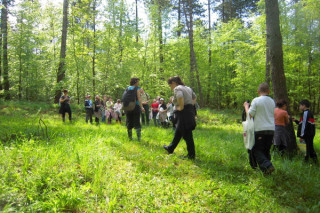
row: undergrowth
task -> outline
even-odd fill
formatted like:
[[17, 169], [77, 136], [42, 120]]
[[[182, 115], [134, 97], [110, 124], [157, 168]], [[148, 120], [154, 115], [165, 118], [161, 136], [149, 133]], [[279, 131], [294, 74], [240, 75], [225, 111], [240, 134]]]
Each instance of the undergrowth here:
[[[75, 120], [71, 123], [63, 123], [57, 113], [57, 106], [42, 104], [32, 104], [24, 102], [11, 102], [6, 104], [0, 102], [0, 210], [4, 212], [320, 212], [320, 186], [317, 182], [320, 178], [319, 167], [303, 163], [303, 155], [297, 155], [291, 159], [279, 156], [276, 152], [272, 153], [272, 162], [277, 170], [270, 176], [265, 176], [260, 172], [251, 169], [248, 163], [247, 154], [243, 144], [241, 123], [239, 118], [242, 112], [202, 110], [198, 111], [198, 125], [194, 133], [197, 156], [195, 162], [181, 158], [187, 153], [185, 144], [182, 140], [174, 154], [168, 156], [161, 145], [169, 144], [173, 137], [173, 130], [143, 125], [142, 142], [128, 140], [125, 126], [116, 124], [89, 125], [84, 122], [84, 114], [80, 108], [74, 108]], [[315, 145], [319, 155], [319, 132], [315, 139]]]

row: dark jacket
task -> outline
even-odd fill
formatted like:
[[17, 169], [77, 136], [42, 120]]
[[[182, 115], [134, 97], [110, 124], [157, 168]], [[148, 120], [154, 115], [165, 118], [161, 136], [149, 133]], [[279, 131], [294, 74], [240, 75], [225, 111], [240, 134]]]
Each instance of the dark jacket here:
[[299, 125], [298, 128], [297, 137], [304, 139], [307, 138], [313, 138], [315, 135], [315, 120], [313, 115], [307, 108], [302, 114], [299, 121], [296, 120], [295, 122]]
[[177, 109], [174, 113], [174, 122], [176, 125], [176, 129], [183, 132], [184, 131], [190, 131], [194, 130], [196, 126], [195, 115], [195, 110], [193, 105], [189, 104], [187, 105], [185, 105], [183, 110], [181, 111], [177, 111]]

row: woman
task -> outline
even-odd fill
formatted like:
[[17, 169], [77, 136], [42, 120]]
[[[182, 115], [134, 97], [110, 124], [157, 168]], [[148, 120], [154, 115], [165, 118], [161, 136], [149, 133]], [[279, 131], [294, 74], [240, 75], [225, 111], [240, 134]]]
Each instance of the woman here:
[[174, 92], [173, 104], [175, 105], [174, 118], [174, 124], [176, 125], [176, 129], [174, 137], [170, 145], [169, 146], [163, 145], [164, 149], [170, 154], [174, 152], [175, 149], [179, 143], [182, 137], [186, 142], [188, 153], [187, 158], [191, 159], [195, 159], [195, 149], [192, 131], [196, 128], [194, 105], [196, 101], [196, 96], [192, 89], [184, 85], [184, 84], [178, 75], [174, 77], [170, 77], [167, 81], [170, 87]]
[[115, 114], [115, 118], [117, 123], [119, 122], [121, 125], [121, 112], [122, 106], [120, 98], [119, 100], [118, 98], [117, 103], [115, 103], [114, 108]]
[[107, 119], [108, 117], [108, 124], [111, 124], [112, 117], [114, 117], [114, 115], [113, 108], [114, 104], [111, 97], [109, 97], [107, 102], [106, 100], [106, 102], [105, 112]]
[[96, 95], [95, 98], [94, 106], [94, 110], [95, 120], [96, 124], [99, 124], [99, 120], [102, 116], [103, 104], [98, 95]]
[[286, 112], [287, 106], [287, 105], [286, 101], [281, 99], [276, 102], [276, 104], [277, 108], [274, 109], [275, 123], [275, 130], [273, 142], [274, 143], [274, 147], [279, 151], [281, 155], [283, 155], [287, 147], [287, 142], [289, 139], [289, 135], [285, 125], [289, 124], [289, 116], [287, 110]]
[[64, 95], [61, 96], [59, 100], [60, 104], [60, 106], [59, 113], [63, 115], [62, 116], [63, 122], [65, 122], [65, 113], [68, 113], [69, 117], [69, 121], [71, 122], [71, 118], [72, 114], [70, 106], [70, 96], [68, 96], [68, 90], [64, 89], [63, 91]]
[[162, 127], [166, 127], [167, 111], [167, 107], [165, 103], [164, 104], [164, 99], [162, 98], [160, 98], [159, 113], [159, 119]]
[[139, 78], [131, 78], [130, 82], [130, 86], [126, 89], [129, 90], [136, 90], [137, 92], [135, 93], [136, 97], [136, 103], [135, 108], [131, 111], [126, 111], [126, 123], [129, 140], [132, 140], [132, 129], [135, 128], [137, 136], [138, 141], [142, 140], [141, 139], [141, 132], [140, 115], [141, 111], [143, 112], [145, 111], [142, 105], [141, 98], [141, 91], [139, 85]]

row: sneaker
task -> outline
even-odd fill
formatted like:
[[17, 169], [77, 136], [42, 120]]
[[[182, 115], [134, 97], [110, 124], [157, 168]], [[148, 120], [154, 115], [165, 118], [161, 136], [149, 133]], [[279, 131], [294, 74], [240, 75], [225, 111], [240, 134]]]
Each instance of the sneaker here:
[[163, 145], [163, 148], [169, 153], [167, 154], [172, 154], [173, 152], [174, 151], [170, 151], [168, 147], [169, 146]]

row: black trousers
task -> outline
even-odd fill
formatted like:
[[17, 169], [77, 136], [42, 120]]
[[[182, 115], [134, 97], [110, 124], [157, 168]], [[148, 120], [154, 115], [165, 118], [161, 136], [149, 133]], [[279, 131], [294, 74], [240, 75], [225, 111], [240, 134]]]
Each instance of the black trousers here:
[[271, 165], [272, 167], [270, 151], [272, 145], [273, 135], [269, 134], [267, 134], [255, 133], [255, 144], [252, 150], [252, 152], [256, 161], [259, 166], [259, 167], [263, 172], [267, 170]]
[[146, 120], [147, 125], [149, 125], [149, 106], [150, 105], [146, 104], [144, 105], [143, 106], [143, 107], [145, 110], [144, 114], [142, 111], [141, 116], [142, 123], [144, 126]]
[[305, 160], [308, 161], [310, 157], [311, 158], [316, 162], [317, 162], [317, 155], [314, 149], [313, 141], [313, 137], [308, 137], [304, 139], [306, 143], [306, 153]]
[[133, 129], [133, 128], [137, 129], [141, 128], [140, 119], [140, 115], [141, 111], [139, 106], [137, 104], [135, 108], [133, 111], [127, 112], [126, 113], [126, 123], [127, 129]]
[[68, 113], [70, 122], [72, 118], [72, 114], [71, 109], [68, 110], [63, 110], [61, 114], [62, 114], [62, 118], [64, 122], [65, 120], [65, 114]]
[[173, 152], [179, 143], [182, 137], [185, 141], [187, 146], [188, 153], [188, 157], [191, 158], [195, 158], [195, 148], [192, 131], [186, 131], [182, 132], [176, 129], [174, 137], [171, 143], [168, 147], [168, 151], [171, 152]]
[[87, 108], [86, 111], [86, 122], [87, 124], [89, 119], [90, 121], [91, 125], [93, 122], [92, 115], [93, 117], [93, 109], [91, 108]]

